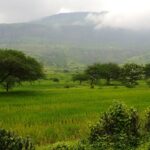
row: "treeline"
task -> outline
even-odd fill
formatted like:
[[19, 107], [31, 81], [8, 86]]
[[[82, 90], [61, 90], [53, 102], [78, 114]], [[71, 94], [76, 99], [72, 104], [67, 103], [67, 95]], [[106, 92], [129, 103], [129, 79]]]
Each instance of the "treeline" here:
[[122, 66], [117, 65], [119, 64], [111, 63], [107, 63], [103, 64], [94, 64], [90, 66], [87, 67], [85, 71], [81, 73], [77, 73], [73, 75], [73, 81], [79, 81], [81, 85], [83, 81], [89, 81], [91, 89], [95, 87], [93, 86], [97, 84], [99, 80], [103, 79], [106, 80], [106, 85], [111, 85], [112, 81], [117, 81], [123, 85], [127, 87], [136, 87], [134, 86], [138, 85], [138, 80], [144, 79], [150, 86], [150, 64], [143, 65], [140, 65], [132, 63], [125, 64]]

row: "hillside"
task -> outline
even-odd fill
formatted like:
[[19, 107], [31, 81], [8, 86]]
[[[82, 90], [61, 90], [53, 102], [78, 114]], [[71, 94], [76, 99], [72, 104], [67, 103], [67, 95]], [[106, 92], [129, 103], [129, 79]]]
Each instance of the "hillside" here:
[[47, 65], [63, 66], [63, 67], [80, 65], [81, 64], [90, 64], [96, 62], [106, 62], [110, 61], [119, 63], [123, 63], [129, 61], [141, 63], [149, 62], [150, 58], [150, 31], [134, 31], [107, 27], [98, 29], [95, 28], [95, 24], [91, 22], [88, 18], [89, 14], [96, 15], [100, 15], [104, 16], [106, 12], [98, 13], [83, 12], [79, 13], [58, 14], [40, 19], [35, 21], [25, 23], [7, 24], [0, 24], [0, 48], [12, 48], [16, 49], [21, 50], [37, 58], [41, 61]]

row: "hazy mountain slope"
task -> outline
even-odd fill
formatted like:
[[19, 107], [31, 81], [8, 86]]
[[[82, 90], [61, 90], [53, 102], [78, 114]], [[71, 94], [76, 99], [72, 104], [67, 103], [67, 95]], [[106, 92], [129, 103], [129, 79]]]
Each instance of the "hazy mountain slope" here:
[[[0, 24], [0, 47], [7, 48], [15, 48], [26, 52], [38, 58], [47, 64], [52, 65], [58, 65], [65, 66], [69, 64], [88, 64], [96, 62], [106, 62], [111, 61], [121, 63], [128, 61], [134, 61], [138, 62], [142, 60], [141, 62], [149, 62], [149, 58], [146, 56], [150, 54], [150, 31], [134, 31], [119, 29], [107, 28], [95, 29], [95, 25], [86, 19], [89, 13], [88, 11], [83, 13], [79, 13], [59, 14], [34, 21], [26, 23], [12, 24]], [[101, 15], [105, 15], [105, 11], [99, 14]], [[97, 12], [93, 14], [98, 14]]]

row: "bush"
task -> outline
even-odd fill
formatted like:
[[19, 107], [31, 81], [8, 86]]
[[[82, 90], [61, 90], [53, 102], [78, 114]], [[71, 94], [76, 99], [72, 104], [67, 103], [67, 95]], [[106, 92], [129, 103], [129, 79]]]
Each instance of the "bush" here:
[[72, 88], [76, 87], [74, 84], [68, 83], [64, 85], [64, 88]]
[[91, 127], [91, 133], [90, 131], [89, 141], [93, 148], [97, 149], [113, 149], [117, 150], [124, 149], [128, 149], [132, 147], [137, 147], [139, 143], [140, 136], [139, 127], [139, 117], [137, 111], [134, 109], [127, 109], [127, 107], [125, 105], [121, 104], [115, 104], [115, 105], [109, 108], [108, 112], [105, 112], [100, 119], [100, 121], [95, 125]]
[[0, 149], [3, 150], [34, 150], [35, 148], [33, 144], [32, 143], [29, 138], [24, 138], [17, 136], [12, 132], [4, 130], [5, 129], [0, 129]]
[[69, 143], [65, 142], [60, 142], [58, 143], [57, 143], [52, 146], [52, 150], [75, 150], [74, 147], [75, 149], [75, 145], [76, 144], [72, 143], [67, 142]]
[[[89, 137], [85, 140], [75, 143], [58, 143], [53, 146], [52, 150], [131, 150], [135, 149], [140, 150], [150, 150], [150, 107], [149, 110], [148, 108], [146, 112], [145, 123], [144, 121], [140, 127], [140, 122], [139, 115], [136, 109], [132, 108], [127, 108], [126, 105], [120, 104], [121, 103], [116, 103], [116, 104], [110, 107], [107, 112], [103, 113], [98, 123], [94, 125], [90, 128], [91, 130]], [[144, 129], [143, 127], [144, 124]]]
[[57, 78], [50, 78], [50, 80], [52, 80], [54, 82], [59, 82], [61, 81]]
[[146, 111], [145, 116], [145, 130], [146, 132], [150, 132], [150, 109], [149, 107]]
[[87, 139], [86, 141], [74, 142], [61, 142], [54, 144], [51, 148], [51, 150], [92, 150], [89, 144], [88, 143]]

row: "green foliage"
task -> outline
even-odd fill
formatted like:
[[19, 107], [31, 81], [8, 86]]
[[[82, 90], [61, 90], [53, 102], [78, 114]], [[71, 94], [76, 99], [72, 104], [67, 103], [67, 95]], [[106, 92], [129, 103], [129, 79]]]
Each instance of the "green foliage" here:
[[146, 66], [144, 68], [144, 73], [146, 78], [150, 78], [150, 64], [146, 64]]
[[146, 64], [145, 68], [144, 66], [144, 71], [146, 82], [150, 88], [150, 64]]
[[9, 89], [13, 88], [16, 84], [17, 83], [21, 82], [18, 80], [20, 79], [10, 76], [6, 78], [1, 84], [4, 89], [6, 89], [7, 93]]
[[119, 80], [120, 74], [120, 67], [116, 64], [112, 63], [108, 63], [106, 64], [102, 64], [100, 67], [100, 74], [101, 78], [106, 79], [107, 83], [107, 85], [109, 85], [111, 80]]
[[99, 119], [99, 114], [107, 110], [108, 107], [112, 104], [112, 100], [121, 100], [130, 106], [135, 106], [141, 112], [150, 105], [150, 93], [149, 95], [150, 90], [145, 83], [146, 82], [141, 81], [139, 85], [135, 89], [130, 89], [120, 86], [116, 89], [112, 86], [106, 87], [106, 86], [101, 89], [96, 86], [94, 90], [92, 90], [85, 86], [76, 87], [68, 89], [64, 88], [64, 85], [68, 84], [72, 84], [66, 82], [69, 81], [69, 75], [64, 75], [55, 73], [52, 77], [56, 77], [61, 79], [59, 84], [51, 81], [47, 80], [36, 81], [31, 84], [27, 82], [23, 82], [21, 86], [16, 86], [12, 92], [6, 93], [0, 90], [0, 126], [3, 128], [8, 128], [12, 129], [18, 134], [24, 137], [28, 135], [32, 137], [37, 144], [46, 145], [50, 143], [54, 143], [60, 141], [68, 141], [77, 140], [81, 138], [85, 138], [88, 134], [89, 130], [88, 126], [89, 122], [95, 122]]
[[88, 79], [88, 78], [87, 74], [83, 73], [77, 73], [79, 74], [74, 74], [72, 78], [73, 81], [79, 81], [80, 82], [80, 86], [81, 85], [83, 81], [87, 81]]
[[34, 81], [38, 79], [43, 77], [44, 76], [41, 64], [39, 63], [33, 58], [26, 56], [21, 52], [14, 50], [6, 50], [0, 49], [0, 84], [2, 84], [4, 88], [8, 91], [8, 89], [13, 87], [14, 86], [16, 82], [27, 81]]
[[52, 80], [54, 82], [60, 82], [60, 80], [59, 79], [54, 77], [55, 78], [50, 78], [50, 80]]
[[3, 150], [34, 150], [35, 148], [33, 144], [29, 138], [24, 138], [17, 136], [12, 132], [4, 130], [5, 129], [0, 129], [0, 149]]
[[103, 150], [106, 149], [112, 149], [116, 150], [132, 148], [133, 147], [137, 147], [137, 146], [139, 143], [140, 134], [139, 129], [139, 117], [137, 111], [134, 109], [127, 109], [127, 107], [122, 104], [115, 104], [114, 106], [110, 107], [108, 111], [104, 113], [97, 124], [91, 127], [91, 130], [89, 140], [93, 147], [98, 148]]
[[123, 84], [127, 87], [134, 87], [138, 84], [137, 81], [141, 79], [143, 74], [143, 68], [140, 66], [136, 64], [125, 64], [122, 69], [121, 72], [121, 80]]
[[88, 141], [83, 140], [85, 141], [73, 142], [59, 142], [55, 144], [51, 147], [51, 150], [92, 150], [92, 148], [88, 143]]
[[148, 108], [145, 113], [145, 128], [146, 132], [149, 132], [150, 134], [150, 108]]
[[71, 143], [67, 143], [63, 142], [65, 143], [62, 142], [61, 143], [57, 143], [53, 145], [51, 149], [54, 150], [74, 150], [74, 145]]
[[100, 66], [102, 65], [98, 64], [93, 64], [95, 65], [88, 66], [88, 67], [85, 71], [86, 75], [87, 74], [89, 81], [90, 79], [90, 84], [91, 88], [94, 88], [94, 84], [96, 83], [99, 78], [100, 80]]

